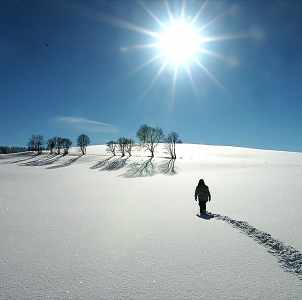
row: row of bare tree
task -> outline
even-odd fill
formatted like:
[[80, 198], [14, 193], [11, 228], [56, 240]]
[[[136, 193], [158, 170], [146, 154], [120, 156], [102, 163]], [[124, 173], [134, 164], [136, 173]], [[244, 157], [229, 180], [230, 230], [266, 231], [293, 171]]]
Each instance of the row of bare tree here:
[[22, 152], [26, 152], [27, 150], [27, 148], [26, 147], [12, 146], [0, 146], [0, 154], [6, 154]]
[[[150, 152], [150, 156], [153, 158], [155, 154], [155, 149], [159, 143], [165, 143], [167, 148], [168, 153], [171, 159], [176, 159], [176, 144], [183, 142], [179, 139], [179, 135], [175, 132], [171, 132], [165, 137], [162, 129], [158, 127], [153, 127], [143, 124], [138, 130], [136, 135], [142, 147], [143, 147]], [[130, 138], [121, 137], [115, 141], [112, 140], [107, 143], [107, 151], [111, 153], [111, 154], [115, 156], [118, 150], [123, 158], [127, 152], [130, 157], [134, 143], [134, 140]]]
[[143, 147], [150, 152], [152, 158], [153, 156], [154, 158], [154, 153], [156, 148], [159, 143], [165, 143], [169, 155], [171, 159], [176, 159], [176, 143], [181, 143], [183, 142], [179, 139], [179, 135], [175, 132], [171, 132], [166, 135], [168, 136], [165, 136], [162, 129], [158, 127], [152, 127], [145, 124], [139, 128], [137, 132], [137, 136]]
[[72, 142], [70, 139], [61, 137], [54, 137], [47, 140], [47, 148], [50, 152], [50, 154], [53, 154], [55, 149], [56, 149], [56, 154], [60, 154], [61, 153], [61, 149], [63, 149], [63, 154], [66, 155], [67, 155], [72, 144]]
[[[172, 159], [176, 159], [176, 144], [183, 142], [179, 139], [179, 135], [175, 132], [170, 132], [165, 136], [162, 129], [158, 127], [154, 127], [143, 124], [138, 130], [136, 134], [141, 146], [150, 152], [150, 157], [154, 158], [155, 150], [159, 143], [164, 143], [170, 158]], [[112, 140], [107, 143], [107, 151], [111, 153], [114, 157], [118, 150], [123, 158], [127, 153], [130, 157], [132, 154], [132, 150], [135, 143], [133, 138], [121, 137], [114, 141]], [[57, 153], [55, 154], [60, 154], [62, 149], [64, 155], [68, 154], [70, 148], [73, 142], [68, 138], [58, 137], [54, 137], [47, 140], [46, 147], [50, 152], [50, 154]], [[40, 154], [44, 148], [44, 139], [42, 135], [32, 135], [28, 144], [29, 151], [36, 151]], [[80, 148], [83, 155], [86, 154], [86, 148], [90, 143], [90, 139], [86, 134], [81, 134], [77, 139], [77, 144]]]
[[130, 157], [132, 154], [132, 148], [134, 144], [134, 140], [130, 138], [123, 137], [119, 137], [116, 142], [112, 140], [107, 143], [107, 151], [111, 153], [111, 154], [115, 156], [117, 151], [120, 151], [122, 157], [124, 157], [127, 152]]
[[[69, 138], [59, 137], [54, 137], [49, 139], [48, 138], [46, 145], [46, 149], [50, 151], [50, 154], [53, 154], [56, 150], [56, 154], [60, 154], [62, 149], [63, 151], [63, 155], [67, 155], [72, 144], [72, 142]], [[28, 150], [31, 151], [36, 151], [40, 154], [45, 149], [44, 146], [45, 142], [44, 141], [44, 137], [41, 135], [32, 135], [28, 143]], [[83, 134], [82, 134], [78, 137], [77, 142], [77, 144], [80, 148], [83, 155], [86, 154], [86, 148], [90, 143], [90, 139], [87, 135]]]

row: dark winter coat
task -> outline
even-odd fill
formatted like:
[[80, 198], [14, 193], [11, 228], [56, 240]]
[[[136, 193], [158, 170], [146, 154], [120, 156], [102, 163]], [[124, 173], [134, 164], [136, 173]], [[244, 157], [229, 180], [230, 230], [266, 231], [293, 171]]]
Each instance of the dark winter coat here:
[[207, 185], [197, 185], [195, 192], [195, 201], [198, 197], [199, 202], [206, 202], [211, 200], [211, 195], [209, 191], [209, 189]]

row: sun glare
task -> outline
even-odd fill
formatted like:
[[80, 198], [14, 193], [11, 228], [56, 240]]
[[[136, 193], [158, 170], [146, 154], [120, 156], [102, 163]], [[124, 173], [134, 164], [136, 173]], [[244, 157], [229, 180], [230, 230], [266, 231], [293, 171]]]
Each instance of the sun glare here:
[[180, 19], [174, 21], [170, 24], [163, 31], [159, 33], [158, 44], [159, 53], [167, 63], [173, 67], [177, 67], [181, 65], [186, 65], [191, 63], [195, 59], [199, 52], [201, 42], [201, 38], [197, 30], [193, 25], [189, 23], [184, 20]]
[[210, 50], [208, 46], [212, 43], [242, 38], [250, 37], [246, 34], [233, 34], [213, 36], [209, 36], [206, 29], [214, 24], [220, 18], [227, 15], [231, 12], [231, 7], [220, 14], [208, 19], [204, 12], [209, 1], [205, 0], [200, 7], [195, 13], [186, 11], [187, 9], [186, 0], [182, 0], [179, 11], [176, 15], [171, 9], [168, 0], [163, 1], [167, 15], [167, 19], [162, 20], [153, 12], [146, 5], [142, 0], [138, 2], [144, 10], [155, 22], [157, 26], [152, 30], [121, 19], [102, 15], [102, 19], [115, 25], [134, 32], [144, 35], [149, 38], [149, 43], [137, 44], [120, 48], [125, 53], [130, 50], [149, 49], [154, 49], [154, 55], [149, 58], [135, 69], [132, 74], [140, 71], [151, 64], [159, 64], [158, 69], [143, 94], [144, 97], [152, 88], [163, 72], [169, 67], [170, 71], [172, 70], [171, 91], [172, 98], [174, 97], [178, 76], [181, 71], [186, 73], [195, 92], [197, 89], [193, 79], [193, 68], [195, 75], [197, 69], [207, 76], [212, 82], [220, 88], [225, 89], [219, 81], [210, 71], [206, 66], [207, 61], [206, 56], [222, 61], [232, 66], [234, 65], [234, 58], [226, 57], [222, 54]]

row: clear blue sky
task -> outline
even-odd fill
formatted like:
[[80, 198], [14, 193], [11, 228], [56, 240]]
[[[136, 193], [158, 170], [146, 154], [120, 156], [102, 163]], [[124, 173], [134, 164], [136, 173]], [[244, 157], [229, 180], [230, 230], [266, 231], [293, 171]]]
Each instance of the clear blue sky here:
[[[196, 89], [195, 93], [187, 74], [181, 70], [176, 82], [175, 97], [171, 96], [171, 70], [165, 70], [148, 93], [143, 95], [159, 68], [158, 62], [149, 65], [137, 72], [132, 71], [152, 57], [154, 49], [138, 49], [125, 51], [125, 47], [135, 44], [146, 43], [150, 38], [143, 34], [122, 28], [121, 23], [108, 21], [107, 16], [113, 16], [158, 32], [159, 26], [136, 1], [73, 1], [49, 0], [25, 1], [10, 0], [1, 2], [0, 19], [0, 145], [24, 145], [31, 134], [42, 134], [47, 138], [57, 135], [69, 137], [74, 140], [79, 133], [87, 133], [95, 145], [123, 135], [135, 137], [136, 130], [143, 123], [160, 126], [166, 131], [174, 130], [179, 133], [184, 142], [243, 146], [272, 149], [302, 151], [302, 17], [302, 1], [209, 1], [199, 20], [200, 24], [229, 9], [231, 12], [213, 22], [207, 29], [208, 35], [247, 34], [245, 38], [225, 40], [209, 43], [208, 49], [229, 58], [232, 64], [207, 55], [202, 56], [203, 63], [223, 85], [224, 89], [218, 87], [199, 67], [191, 66]], [[146, 6], [165, 23], [168, 18], [165, 8], [160, 2], [146, 1]], [[187, 13], [193, 15], [203, 1], [187, 1]], [[181, 2], [169, 1], [171, 8], [177, 10]]]

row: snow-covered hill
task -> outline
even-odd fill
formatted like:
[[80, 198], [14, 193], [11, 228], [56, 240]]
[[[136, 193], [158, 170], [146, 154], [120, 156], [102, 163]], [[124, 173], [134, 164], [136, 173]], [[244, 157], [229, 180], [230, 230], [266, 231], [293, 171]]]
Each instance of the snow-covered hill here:
[[[177, 158], [174, 162], [168, 159], [162, 145], [158, 150], [155, 158], [151, 160], [144, 151], [137, 148], [131, 158], [111, 157], [105, 150], [105, 146], [89, 146], [85, 156], [81, 156], [75, 147], [67, 157], [60, 156], [24, 154], [0, 155], [0, 299], [227, 299], [302, 299], [302, 237], [301, 233], [302, 189], [302, 154], [230, 147], [181, 144], [176, 147]], [[214, 213], [215, 217], [209, 220], [197, 218], [198, 206], [194, 199], [195, 186], [200, 178], [204, 178], [212, 194], [212, 200], [208, 205], [208, 210]]]

